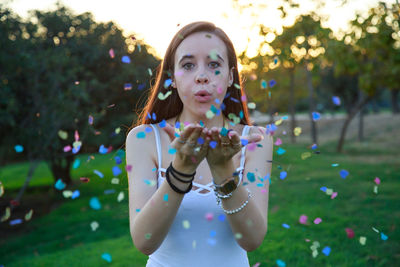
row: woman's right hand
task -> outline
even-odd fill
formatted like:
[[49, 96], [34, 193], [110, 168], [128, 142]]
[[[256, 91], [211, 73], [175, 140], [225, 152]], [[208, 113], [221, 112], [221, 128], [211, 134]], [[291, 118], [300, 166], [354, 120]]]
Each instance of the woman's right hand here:
[[180, 133], [179, 137], [175, 137], [175, 128], [167, 123], [166, 127], [163, 128], [165, 132], [169, 135], [171, 142], [171, 147], [176, 149], [175, 156], [173, 162], [173, 167], [180, 171], [184, 173], [191, 173], [195, 172], [198, 166], [203, 159], [207, 156], [208, 148], [209, 144], [211, 140], [207, 135], [208, 129], [203, 127], [198, 124], [192, 124], [185, 126], [184, 130]]

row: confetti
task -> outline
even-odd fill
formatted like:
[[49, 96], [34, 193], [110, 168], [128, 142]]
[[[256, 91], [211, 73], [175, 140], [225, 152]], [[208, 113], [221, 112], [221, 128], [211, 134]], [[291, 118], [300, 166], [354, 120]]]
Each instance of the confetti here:
[[176, 154], [177, 150], [174, 148], [169, 148], [168, 153], [172, 155]]
[[81, 161], [78, 159], [76, 159], [73, 164], [73, 169], [77, 169], [80, 165]]
[[159, 92], [158, 97], [160, 100], [164, 100], [168, 98], [168, 96], [172, 94], [172, 90], [169, 91], [164, 94], [161, 92]]
[[311, 147], [312, 150], [314, 150], [318, 147], [317, 144], [313, 144]]
[[126, 171], [130, 172], [132, 169], [132, 165], [126, 165]]
[[309, 152], [303, 152], [301, 155], [301, 159], [304, 160], [310, 157], [311, 157], [311, 153]]
[[22, 219], [13, 219], [15, 220], [11, 220], [9, 223], [10, 225], [14, 225], [21, 224], [22, 223]]
[[330, 166], [335, 167], [339, 166], [339, 164], [335, 163]]
[[64, 198], [70, 198], [72, 195], [72, 191], [70, 190], [64, 190], [63, 193]]
[[120, 202], [124, 199], [124, 192], [120, 192], [117, 197], [117, 201]]
[[278, 156], [279, 155], [283, 155], [286, 151], [286, 150], [280, 147], [279, 147], [277, 151]]
[[112, 169], [113, 175], [116, 176], [117, 176], [122, 173], [122, 171], [118, 166], [114, 166]]
[[151, 69], [149, 68], [148, 67], [148, 72], [151, 77], [152, 75], [153, 74]]
[[283, 227], [289, 229], [291, 227], [289, 225], [284, 223], [285, 224], [282, 224]]
[[339, 194], [337, 192], [333, 192], [331, 198], [332, 199], [337, 198], [335, 197]]
[[97, 210], [101, 209], [101, 204], [98, 198], [96, 197], [92, 197], [90, 200], [89, 204], [92, 209]]
[[374, 181], [378, 186], [381, 182], [380, 178], [376, 177], [375, 177]]
[[58, 190], [63, 190], [66, 186], [65, 182], [64, 184], [63, 181], [60, 179], [58, 179], [55, 184], [55, 188]]
[[115, 193], [115, 189], [106, 189], [108, 190], [104, 190], [104, 194], [106, 194], [106, 195]]
[[183, 219], [182, 224], [185, 229], [189, 229], [190, 227], [190, 222], [188, 220], [184, 220]]
[[146, 233], [145, 235], [145, 239], [149, 240], [151, 238], [152, 234], [150, 233]]
[[262, 89], [266, 89], [267, 87], [267, 82], [265, 80], [261, 80], [261, 87]]
[[0, 181], [0, 197], [2, 197], [4, 193], [4, 187]]
[[31, 220], [33, 213], [33, 209], [30, 209], [28, 213], [26, 214], [25, 215], [25, 221], [27, 221]]
[[205, 219], [208, 221], [212, 221], [213, 219], [213, 215], [214, 217], [213, 213], [206, 213], [205, 215]]
[[336, 105], [338, 106], [341, 105], [341, 101], [339, 97], [337, 96], [333, 96], [332, 98], [332, 102]]
[[327, 246], [322, 249], [322, 253], [326, 255], [326, 256], [330, 256], [329, 255], [331, 251], [331, 248]]
[[159, 124], [160, 128], [165, 128], [167, 123], [166, 124], [166, 120], [164, 118]]
[[170, 79], [166, 79], [164, 82], [164, 88], [166, 88], [166, 89], [172, 84], [172, 80]]
[[168, 194], [164, 194], [163, 199], [163, 200], [167, 202], [168, 200]]
[[99, 223], [96, 221], [92, 221], [94, 222], [91, 222], [90, 226], [92, 230], [92, 231], [96, 231], [99, 226]]
[[131, 62], [130, 57], [128, 56], [123, 56], [122, 58], [122, 62], [128, 64], [132, 63]]
[[276, 85], [276, 81], [273, 79], [268, 82], [270, 88], [274, 87]]
[[101, 257], [103, 257], [101, 258], [110, 263], [111, 263], [112, 259], [111, 255], [108, 253], [103, 253]]
[[99, 148], [99, 153], [102, 154], [106, 154], [108, 150], [104, 145], [101, 145]]
[[93, 123], [94, 119], [92, 115], [89, 115], [88, 117], [88, 121], [89, 125], [93, 125]]
[[58, 135], [61, 139], [66, 140], [68, 137], [68, 133], [66, 131], [60, 130], [58, 131]]
[[253, 102], [251, 102], [247, 104], [248, 108], [251, 109], [255, 109], [256, 108], [256, 104]]
[[127, 91], [132, 89], [132, 84], [130, 83], [125, 83], [124, 86], [124, 90]]
[[308, 217], [305, 215], [301, 215], [299, 218], [299, 223], [304, 224], [304, 225], [307, 224]]
[[281, 145], [282, 144], [282, 140], [279, 138], [277, 138], [274, 144], [277, 146]]
[[314, 221], [314, 224], [320, 224], [322, 221], [322, 219], [318, 217], [318, 219], [317, 217]]
[[301, 127], [296, 127], [294, 130], [294, 132], [295, 136], [299, 136], [300, 135], [302, 131]]
[[240, 233], [235, 233], [235, 238], [237, 239], [241, 239], [242, 238], [242, 234]]
[[388, 235], [387, 237], [384, 233], [381, 232], [381, 239], [385, 241], [388, 239]]
[[114, 177], [113, 179], [112, 177], [111, 184], [119, 184], [120, 179], [119, 181], [119, 179]]
[[82, 181], [83, 183], [87, 183], [91, 180], [89, 178], [85, 177], [80, 177], [80, 181]]
[[281, 173], [280, 171], [280, 179], [285, 179], [287, 176], [287, 172], [286, 171], [282, 171]]
[[345, 228], [346, 233], [348, 238], [350, 239], [354, 238], [354, 234], [355, 236], [353, 229], [349, 228]]
[[276, 261], [276, 263], [278, 266], [279, 267], [286, 267], [286, 263], [283, 261], [279, 259]]
[[341, 178], [345, 179], [349, 174], [350, 173], [346, 170], [342, 169], [340, 172], [340, 174]]
[[68, 152], [71, 151], [72, 147], [69, 145], [68, 145], [63, 148], [64, 152]]
[[210, 110], [209, 109], [206, 113], [206, 117], [209, 119], [211, 119], [216, 115]]
[[209, 146], [213, 148], [214, 149], [216, 147], [217, 143], [216, 141], [211, 141], [209, 144]]
[[80, 195], [80, 191], [78, 190], [76, 190], [72, 193], [71, 198], [72, 199], [74, 199], [79, 197]]
[[321, 116], [320, 117], [320, 113], [316, 112], [312, 112], [312, 115], [313, 121], [318, 121], [319, 120]]
[[115, 56], [114, 50], [112, 48], [109, 50], [109, 54], [111, 58], [114, 58]]
[[361, 236], [359, 240], [359, 241], [361, 245], [365, 245], [366, 243], [366, 237], [362, 236]]
[[16, 153], [20, 153], [23, 152], [24, 149], [22, 145], [15, 145], [14, 148], [16, 152]]
[[250, 182], [255, 182], [255, 174], [251, 172], [248, 172], [247, 174], [247, 178], [249, 181]]
[[96, 170], [92, 171], [101, 178], [104, 178], [103, 172], [102, 174], [100, 171]]
[[138, 132], [136, 135], [136, 136], [138, 139], [142, 139], [145, 138], [146, 135], [145, 132]]
[[11, 211], [10, 207], [6, 207], [4, 215], [1, 217], [0, 222], [3, 222], [9, 219], [11, 215]]

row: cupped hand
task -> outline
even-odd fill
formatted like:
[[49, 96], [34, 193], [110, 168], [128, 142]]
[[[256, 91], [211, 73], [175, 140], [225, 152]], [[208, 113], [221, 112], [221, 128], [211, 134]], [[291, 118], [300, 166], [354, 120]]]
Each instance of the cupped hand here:
[[206, 157], [207, 161], [210, 166], [223, 166], [231, 160], [233, 156], [239, 152], [243, 146], [242, 144], [244, 144], [262, 141], [263, 137], [261, 134], [253, 134], [245, 136], [240, 136], [237, 132], [233, 130], [229, 130], [229, 132], [224, 128], [219, 128], [213, 127], [206, 133], [211, 139], [210, 143], [211, 147], [209, 147], [208, 152]]
[[174, 167], [179, 167], [182, 172], [194, 172], [199, 164], [207, 156], [208, 148], [211, 138], [207, 136], [208, 129], [203, 127], [198, 124], [193, 124], [187, 125], [181, 133], [175, 135], [175, 128], [167, 123], [166, 127], [163, 128], [165, 132], [169, 135], [171, 142], [171, 147], [175, 148], [176, 150], [174, 162]]

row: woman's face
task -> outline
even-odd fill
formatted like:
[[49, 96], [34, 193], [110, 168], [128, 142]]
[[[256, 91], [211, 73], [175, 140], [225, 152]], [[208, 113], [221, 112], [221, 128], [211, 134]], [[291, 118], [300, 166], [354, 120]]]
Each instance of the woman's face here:
[[184, 109], [189, 109], [191, 113], [203, 116], [213, 105], [218, 109], [223, 101], [227, 88], [233, 81], [233, 72], [229, 68], [226, 46], [220, 38], [213, 34], [205, 32], [197, 32], [186, 37], [177, 48], [174, 60], [174, 81], [180, 98], [184, 105]]

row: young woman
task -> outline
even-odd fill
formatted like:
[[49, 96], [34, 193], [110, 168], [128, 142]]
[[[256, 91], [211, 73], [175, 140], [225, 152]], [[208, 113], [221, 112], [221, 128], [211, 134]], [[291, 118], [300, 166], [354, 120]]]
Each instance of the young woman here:
[[261, 245], [267, 231], [268, 192], [272, 155], [272, 139], [264, 128], [251, 126], [244, 94], [237, 67], [237, 58], [231, 41], [221, 29], [209, 22], [195, 22], [184, 27], [174, 36], [159, 67], [155, 84], [151, 90], [150, 97], [135, 126], [129, 133], [126, 140], [126, 161], [131, 167], [128, 172], [129, 190], [130, 229], [134, 247], [150, 257], [146, 266], [203, 266], [249, 266], [247, 251], [252, 251]]

